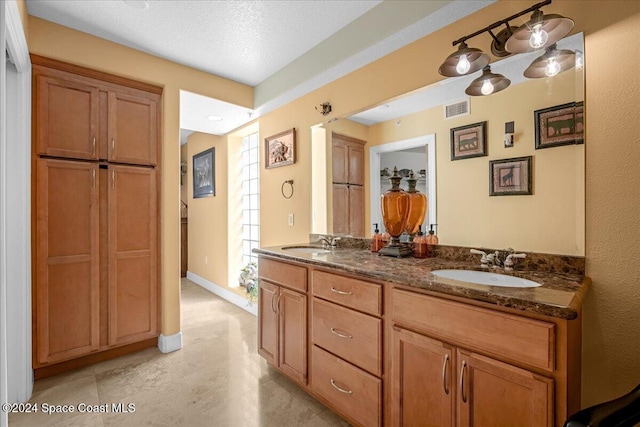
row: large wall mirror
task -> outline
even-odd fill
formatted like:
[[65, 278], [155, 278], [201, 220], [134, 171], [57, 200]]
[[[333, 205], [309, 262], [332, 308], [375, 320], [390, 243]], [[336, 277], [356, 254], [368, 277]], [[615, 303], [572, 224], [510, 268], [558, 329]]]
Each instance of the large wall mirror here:
[[[489, 96], [466, 96], [464, 90], [477, 75], [446, 79], [438, 83], [374, 107], [312, 127], [312, 233], [340, 234], [369, 237], [373, 229], [372, 223], [380, 221], [379, 196], [387, 184], [386, 173], [396, 166], [400, 169], [413, 169], [420, 179], [418, 188], [429, 196], [430, 209], [424, 223], [438, 223], [436, 230], [442, 244], [475, 247], [503, 248], [512, 247], [517, 250], [583, 256], [585, 244], [585, 188], [584, 144], [548, 145], [543, 147], [536, 143], [535, 113], [558, 106], [584, 101], [584, 70], [580, 65], [552, 77], [526, 79], [522, 73], [541, 52], [508, 56], [491, 64], [493, 72], [502, 74], [511, 80], [511, 87]], [[532, 156], [532, 195], [490, 195], [490, 161]], [[333, 172], [336, 154], [343, 157], [346, 150], [336, 151], [336, 139], [342, 136], [362, 142], [363, 184], [347, 183], [349, 191], [338, 192]], [[451, 129], [486, 121], [486, 156], [452, 160], [451, 147]], [[582, 33], [558, 41], [558, 48], [584, 53]], [[470, 111], [447, 118], [445, 106], [466, 100]], [[504, 145], [506, 122], [514, 122], [514, 144], [510, 148]], [[363, 224], [336, 233], [334, 221]], [[575, 119], [575, 126], [583, 132], [584, 126]], [[355, 143], [353, 159], [360, 156]], [[352, 160], [347, 150], [345, 165]], [[348, 215], [339, 216], [347, 209]], [[398, 146], [397, 153], [390, 149]], [[567, 130], [557, 129], [559, 134]]]

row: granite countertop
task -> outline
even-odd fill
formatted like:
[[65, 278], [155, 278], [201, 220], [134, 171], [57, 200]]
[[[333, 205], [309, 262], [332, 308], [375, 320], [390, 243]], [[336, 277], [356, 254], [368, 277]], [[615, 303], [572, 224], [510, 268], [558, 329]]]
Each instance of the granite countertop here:
[[[543, 285], [535, 288], [516, 288], [479, 285], [435, 276], [430, 271], [442, 269], [461, 269], [482, 271], [478, 264], [462, 261], [443, 258], [396, 258], [378, 255], [365, 249], [343, 248], [336, 248], [327, 253], [310, 253], [287, 250], [280, 246], [253, 249], [258, 254], [330, 268], [359, 275], [365, 277], [435, 292], [461, 297], [548, 316], [571, 320], [578, 317], [584, 296], [591, 282], [589, 278], [578, 274], [543, 271], [518, 271], [506, 272], [502, 270], [490, 270], [497, 273], [507, 274], [535, 281]], [[283, 247], [302, 246], [308, 247], [309, 243], [298, 245], [288, 245]]]

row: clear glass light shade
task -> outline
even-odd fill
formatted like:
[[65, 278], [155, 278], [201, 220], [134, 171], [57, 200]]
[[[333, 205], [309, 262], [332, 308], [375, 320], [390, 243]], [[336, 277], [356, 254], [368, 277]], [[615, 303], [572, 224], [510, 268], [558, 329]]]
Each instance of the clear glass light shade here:
[[538, 78], [551, 77], [572, 68], [576, 65], [576, 55], [573, 51], [565, 49], [556, 49], [556, 45], [552, 45], [546, 50], [544, 54], [534, 60], [524, 72], [524, 76], [528, 78]]
[[469, 48], [465, 42], [460, 43], [457, 51], [448, 56], [438, 70], [441, 75], [449, 77], [455, 77], [469, 74], [481, 69], [489, 63], [490, 57], [479, 49], [475, 48]]
[[511, 81], [500, 74], [496, 74], [492, 73], [490, 67], [484, 67], [482, 75], [473, 81], [465, 91], [466, 94], [472, 96], [486, 96], [506, 89], [511, 83]]
[[544, 15], [541, 10], [536, 10], [529, 21], [519, 27], [509, 38], [505, 45], [506, 50], [511, 53], [523, 53], [532, 51], [555, 43], [567, 35], [574, 28], [574, 20], [555, 14]]

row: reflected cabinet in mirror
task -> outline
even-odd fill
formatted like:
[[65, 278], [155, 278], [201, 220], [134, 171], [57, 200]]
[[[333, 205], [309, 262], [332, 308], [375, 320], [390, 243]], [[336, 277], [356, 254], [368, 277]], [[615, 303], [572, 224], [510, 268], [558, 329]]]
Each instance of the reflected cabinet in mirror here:
[[[585, 175], [584, 144], [589, 142], [583, 133], [584, 71], [580, 65], [552, 77], [530, 79], [523, 76], [524, 71], [543, 51], [509, 56], [492, 64], [492, 70], [508, 77], [512, 83], [507, 89], [489, 96], [468, 96], [463, 92], [476, 75], [447, 79], [397, 99], [312, 128], [312, 233], [352, 235], [358, 237], [370, 237], [374, 223], [381, 223], [380, 196], [389, 185], [385, 170], [412, 170], [420, 178], [418, 190], [427, 194], [429, 207], [424, 220], [423, 231], [432, 223], [438, 223], [436, 229], [441, 244], [474, 247], [504, 248], [509, 247], [523, 251], [583, 256], [585, 244]], [[362, 146], [363, 185], [347, 184], [363, 195], [363, 203], [349, 201], [344, 188], [335, 185], [333, 169], [337, 167], [336, 158], [344, 163], [344, 151], [335, 151], [335, 137], [359, 141]], [[490, 162], [532, 156], [531, 177], [525, 177], [507, 169], [501, 170], [508, 177], [490, 175]], [[490, 196], [490, 182], [508, 185], [524, 178], [531, 179], [531, 195]], [[583, 54], [583, 34], [576, 34], [557, 42], [558, 47]], [[452, 129], [485, 122], [483, 139], [457, 132], [458, 137], [452, 142]], [[459, 144], [458, 151], [470, 150], [481, 154], [452, 160], [453, 143]], [[560, 106], [578, 105], [571, 117]], [[344, 222], [362, 222], [362, 227], [344, 228]], [[513, 122], [513, 136], [505, 135], [509, 122]]]

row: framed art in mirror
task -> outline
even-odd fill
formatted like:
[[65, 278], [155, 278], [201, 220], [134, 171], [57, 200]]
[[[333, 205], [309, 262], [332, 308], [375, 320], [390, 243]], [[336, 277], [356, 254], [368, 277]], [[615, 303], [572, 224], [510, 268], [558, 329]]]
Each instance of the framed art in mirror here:
[[490, 179], [489, 185], [490, 189], [490, 196], [519, 195], [529, 195], [533, 194], [532, 187], [532, 156], [522, 157], [490, 161], [490, 169], [489, 173]]
[[296, 133], [295, 128], [293, 128], [269, 137], [265, 139], [265, 167], [266, 169], [289, 165], [295, 163]]
[[215, 148], [211, 148], [193, 156], [193, 197], [195, 198], [210, 197], [215, 196]]
[[451, 160], [457, 160], [476, 157], [487, 156], [486, 131], [486, 121], [472, 124], [450, 129], [451, 145]]
[[535, 129], [535, 149], [540, 149], [567, 145], [584, 144], [584, 113], [583, 102], [573, 102], [534, 111]]

